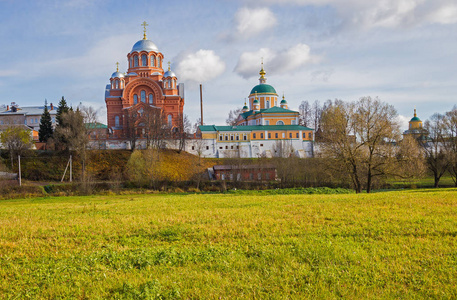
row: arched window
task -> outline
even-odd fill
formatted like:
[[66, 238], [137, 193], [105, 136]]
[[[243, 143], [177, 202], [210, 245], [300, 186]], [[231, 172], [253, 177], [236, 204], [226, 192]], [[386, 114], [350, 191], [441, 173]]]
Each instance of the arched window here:
[[115, 88], [118, 89], [119, 89], [119, 80], [115, 80]]
[[146, 93], [143, 89], [141, 92], [141, 102], [145, 103], [146, 101]]
[[133, 57], [130, 57], [130, 62], [129, 67], [133, 67]]
[[270, 107], [270, 102], [268, 99], [266, 102], [266, 109], [269, 109]]
[[134, 104], [137, 104], [138, 102], [138, 97], [135, 93], [134, 95]]
[[149, 94], [149, 104], [152, 105], [153, 103], [153, 94]]
[[115, 127], [119, 127], [120, 126], [120, 122], [118, 121], [120, 121], [119, 116], [115, 116]]
[[134, 67], [138, 67], [139, 65], [139, 60], [138, 56], [134, 56]]
[[170, 78], [168, 81], [168, 88], [172, 89], [170, 88], [172, 88], [172, 83]]
[[168, 116], [168, 121], [167, 119], [168, 123], [168, 126], [171, 127], [172, 125], [172, 116], [170, 113]]
[[157, 57], [157, 67], [159, 67], [160, 69], [161, 65], [161, 58], [159, 57]]
[[151, 66], [155, 67], [155, 57], [153, 56], [150, 57], [151, 62]]
[[281, 121], [277, 121], [276, 124], [277, 125], [284, 125], [284, 122], [280, 120]]
[[148, 65], [148, 61], [147, 56], [148, 55], [144, 54], [142, 56], [142, 66], [146, 66]]

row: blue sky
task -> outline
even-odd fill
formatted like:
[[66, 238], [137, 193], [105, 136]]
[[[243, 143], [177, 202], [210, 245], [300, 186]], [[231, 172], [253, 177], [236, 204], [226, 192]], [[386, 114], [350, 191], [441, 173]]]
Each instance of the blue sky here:
[[415, 106], [423, 121], [434, 113], [450, 110], [457, 102], [457, 2], [453, 0], [259, 0], [122, 1], [99, 0], [41, 1], [0, 0], [0, 104], [17, 103], [21, 106], [40, 105], [45, 99], [56, 104], [63, 95], [73, 106], [82, 103], [99, 109], [100, 121], [106, 121], [104, 89], [119, 60], [121, 72], [126, 71], [127, 55], [134, 43], [142, 38], [142, 21], [149, 23], [148, 36], [171, 63], [179, 82], [184, 82], [186, 99], [185, 112], [193, 123], [199, 116], [199, 83], [203, 84], [205, 124], [224, 124], [229, 111], [242, 106], [252, 87], [258, 83], [260, 58], [264, 58], [268, 81], [280, 94], [284, 93], [291, 109], [297, 109], [301, 101], [323, 101], [336, 98], [352, 102], [363, 96], [377, 97], [395, 106], [404, 125], [411, 117]]

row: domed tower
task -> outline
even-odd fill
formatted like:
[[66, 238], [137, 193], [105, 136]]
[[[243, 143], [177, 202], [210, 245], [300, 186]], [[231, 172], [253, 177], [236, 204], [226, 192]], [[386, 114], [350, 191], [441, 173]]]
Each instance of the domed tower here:
[[409, 122], [409, 130], [421, 130], [423, 126], [423, 124], [419, 117], [418, 119], [416, 112], [416, 109], [414, 109], [414, 116]]
[[[125, 138], [130, 134], [129, 124], [127, 116], [131, 110], [146, 111], [153, 109], [160, 109], [166, 123], [171, 130], [178, 131], [182, 124], [184, 101], [184, 84], [177, 84], [177, 76], [171, 71], [170, 66], [165, 74], [162, 65], [164, 57], [153, 42], [147, 39], [146, 30], [147, 23], [145, 21], [142, 25], [144, 29], [143, 39], [134, 44], [131, 51], [127, 55], [128, 65], [127, 76], [121, 73], [118, 66], [115, 73], [113, 73], [110, 79], [110, 84], [106, 86], [105, 99], [107, 110], [107, 118], [108, 126], [114, 137]], [[140, 140], [144, 136], [139, 136]], [[140, 125], [145, 122], [139, 122]]]
[[171, 64], [172, 63], [168, 62], [168, 69], [163, 76], [164, 90], [166, 95], [177, 95], [177, 78], [174, 72], [171, 71]]
[[282, 101], [280, 103], [280, 107], [284, 109], [288, 109], [288, 104], [286, 100], [285, 99], [284, 95], [283, 93]]
[[259, 84], [252, 88], [251, 92], [249, 96], [249, 101], [251, 110], [253, 110], [253, 103], [256, 98], [256, 93], [259, 101], [260, 109], [266, 109], [270, 108], [274, 106], [278, 106], [278, 95], [274, 87], [266, 83], [267, 78], [265, 77], [266, 73], [263, 66], [263, 60], [262, 62], [261, 69], [259, 73], [260, 77], [259, 80]]

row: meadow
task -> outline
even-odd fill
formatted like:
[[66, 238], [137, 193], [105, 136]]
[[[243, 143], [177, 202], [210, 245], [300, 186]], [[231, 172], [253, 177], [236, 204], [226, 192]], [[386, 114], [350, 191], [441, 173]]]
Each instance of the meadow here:
[[382, 192], [370, 194], [299, 195], [237, 194], [156, 194], [83, 196], [0, 200], [0, 299], [294, 299], [380, 299], [457, 298], [457, 189]]

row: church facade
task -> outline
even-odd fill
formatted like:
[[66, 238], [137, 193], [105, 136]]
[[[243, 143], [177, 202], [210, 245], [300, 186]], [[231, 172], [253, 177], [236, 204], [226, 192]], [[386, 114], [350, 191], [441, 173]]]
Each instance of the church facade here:
[[249, 95], [249, 107], [245, 104], [234, 126], [200, 125], [197, 134], [201, 140], [194, 141], [189, 152], [206, 157], [286, 157], [295, 156], [304, 158], [313, 156], [314, 130], [310, 128], [299, 125], [299, 112], [288, 109], [288, 103], [283, 95], [281, 102], [274, 87], [266, 83], [266, 73], [262, 65], [260, 72], [259, 84], [253, 87]]
[[[128, 68], [126, 73], [119, 72], [119, 66], [110, 77], [110, 81], [105, 90], [105, 100], [107, 111], [107, 122], [109, 133], [111, 138], [126, 139], [132, 132], [131, 128], [135, 128], [135, 133], [139, 139], [144, 138], [145, 132], [144, 128], [145, 121], [142, 117], [145, 111], [153, 109], [160, 111], [166, 125], [171, 132], [178, 132], [182, 124], [184, 101], [184, 84], [178, 84], [176, 75], [172, 71], [168, 62], [168, 70], [164, 72], [164, 56], [153, 42], [147, 39], [146, 32], [146, 22], [144, 22], [144, 38], [134, 44], [131, 51], [127, 54]], [[133, 120], [129, 116], [138, 116]]]

